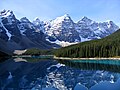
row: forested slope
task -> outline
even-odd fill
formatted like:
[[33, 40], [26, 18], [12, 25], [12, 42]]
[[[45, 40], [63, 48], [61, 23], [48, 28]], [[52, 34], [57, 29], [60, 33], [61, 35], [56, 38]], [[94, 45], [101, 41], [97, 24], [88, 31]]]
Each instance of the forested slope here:
[[108, 37], [102, 39], [89, 41], [80, 43], [75, 45], [70, 46], [59, 49], [56, 51], [55, 56], [60, 57], [64, 57], [79, 58], [77, 57], [81, 58], [100, 57], [111, 57], [120, 56], [120, 28], [119, 30], [109, 36], [106, 36]]

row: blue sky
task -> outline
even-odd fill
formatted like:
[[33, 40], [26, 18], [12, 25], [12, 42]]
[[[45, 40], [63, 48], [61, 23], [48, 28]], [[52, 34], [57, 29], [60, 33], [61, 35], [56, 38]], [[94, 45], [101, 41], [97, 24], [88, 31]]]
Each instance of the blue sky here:
[[82, 18], [84, 16], [86, 16], [91, 19], [96, 21], [101, 22], [105, 21], [110, 20], [114, 21], [116, 24], [120, 26], [120, 0], [1, 0], [0, 3], [0, 10], [5, 9], [9, 9], [13, 11], [18, 19], [25, 16], [32, 21], [35, 17], [39, 17], [42, 20], [49, 20], [54, 19], [59, 16], [61, 16], [65, 14], [69, 14], [74, 21], [76, 22]]

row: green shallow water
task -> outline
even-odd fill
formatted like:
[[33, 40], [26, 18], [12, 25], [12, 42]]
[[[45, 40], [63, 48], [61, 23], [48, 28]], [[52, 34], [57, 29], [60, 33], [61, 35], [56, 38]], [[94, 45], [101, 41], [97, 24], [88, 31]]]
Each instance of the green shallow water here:
[[107, 59], [104, 59], [100, 60], [71, 60], [71, 62], [86, 63], [93, 63], [106, 64], [116, 65], [120, 65], [120, 60], [116, 59], [115, 60]]

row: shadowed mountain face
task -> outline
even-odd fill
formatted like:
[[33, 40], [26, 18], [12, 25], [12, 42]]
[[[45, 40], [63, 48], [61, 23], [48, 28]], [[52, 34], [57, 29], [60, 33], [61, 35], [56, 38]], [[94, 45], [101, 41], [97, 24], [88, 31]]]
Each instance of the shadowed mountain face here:
[[46, 35], [42, 32], [37, 30], [34, 26], [27, 18], [23, 18], [20, 20], [16, 19], [16, 18], [12, 11], [8, 10], [4, 10], [0, 12], [0, 41], [1, 45], [0, 46], [0, 50], [6, 52], [6, 51], [10, 53], [17, 49], [24, 49], [36, 47], [35, 48], [45, 49], [58, 48], [59, 46], [55, 44], [52, 44], [45, 39]]

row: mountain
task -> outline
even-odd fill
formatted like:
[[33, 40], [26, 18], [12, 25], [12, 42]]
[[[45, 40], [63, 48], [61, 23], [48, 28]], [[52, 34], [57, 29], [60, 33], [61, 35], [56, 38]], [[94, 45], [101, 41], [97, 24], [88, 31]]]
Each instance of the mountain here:
[[77, 43], [86, 41], [99, 39], [103, 38], [111, 34], [116, 31], [119, 27], [111, 21], [100, 23], [94, 21], [86, 17], [84, 17], [76, 23], [74, 22], [68, 14], [66, 14], [53, 20], [47, 21], [42, 21], [38, 18], [35, 18], [32, 23], [27, 17], [24, 17], [19, 20], [16, 18], [12, 10], [4, 10], [0, 12], [0, 43], [3, 43], [1, 44], [0, 45], [0, 51], [8, 52], [10, 53], [18, 49], [18, 50], [31, 48], [50, 49], [54, 48], [58, 48], [61, 46], [66, 46]]
[[0, 47], [0, 51], [5, 51], [3, 52], [11, 53], [15, 50], [17, 49], [21, 49], [34, 48], [32, 47], [36, 48], [45, 49], [50, 49], [59, 47], [59, 46], [55, 44], [51, 44], [50, 42], [46, 41], [46, 36], [43, 32], [38, 30], [34, 25], [34, 24], [29, 21], [26, 17], [21, 18], [20, 20], [16, 19], [15, 15], [14, 15], [13, 11], [9, 10], [4, 10], [0, 12], [0, 44], [1, 42]]
[[44, 33], [49, 36], [45, 38], [47, 39], [46, 40], [52, 43], [56, 43], [62, 46], [65, 46], [73, 44], [80, 42], [82, 42], [92, 40], [100, 39], [105, 37], [111, 34], [120, 28], [115, 24], [114, 23], [113, 21], [109, 21], [101, 23], [102, 22], [96, 22], [86, 17], [84, 17], [76, 23], [74, 22], [68, 14], [63, 15], [65, 16], [58, 17], [55, 19], [47, 22], [43, 22], [38, 19], [40, 18], [38, 18], [34, 21], [34, 25], [36, 25], [38, 29], [39, 29]]
[[63, 48], [57, 50], [55, 55], [58, 57], [64, 57], [79, 58], [77, 57], [82, 58], [87, 58], [102, 57], [119, 57], [120, 55], [120, 28], [119, 30], [112, 34], [102, 39], [89, 41], [84, 42], [74, 45]]
[[71, 42], [69, 43], [75, 42], [76, 39], [80, 41], [80, 38], [78, 33], [75, 29], [75, 24], [68, 14], [65, 15], [61, 17], [57, 17], [55, 20], [51, 21], [51, 28], [46, 31], [47, 35], [54, 37], [55, 37], [55, 39], [60, 41]]
[[79, 21], [77, 23], [77, 31], [78, 31], [81, 38], [81, 42], [91, 40], [100, 39], [107, 36], [111, 34], [117, 30], [120, 28], [111, 21], [103, 22], [102, 24], [100, 21], [100, 23], [93, 21], [92, 20], [87, 18], [88, 17], [84, 17]]

